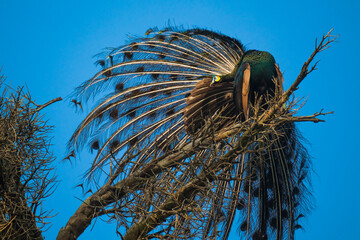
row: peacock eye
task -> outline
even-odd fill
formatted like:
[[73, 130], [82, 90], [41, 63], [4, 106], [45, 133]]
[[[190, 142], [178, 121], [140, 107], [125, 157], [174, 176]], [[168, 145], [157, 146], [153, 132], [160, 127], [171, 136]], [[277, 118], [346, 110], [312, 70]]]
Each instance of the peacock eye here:
[[216, 76], [214, 75], [212, 79], [212, 83], [219, 82], [220, 82], [221, 79], [220, 76]]

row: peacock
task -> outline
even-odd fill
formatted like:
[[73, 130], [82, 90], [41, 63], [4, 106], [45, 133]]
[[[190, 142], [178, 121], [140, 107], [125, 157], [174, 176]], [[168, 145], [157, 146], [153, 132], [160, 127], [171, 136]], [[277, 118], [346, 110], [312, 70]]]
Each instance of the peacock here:
[[[164, 29], [151, 28], [145, 33], [145, 37], [132, 37], [127, 44], [98, 55], [97, 65], [102, 68], [97, 74], [76, 89], [73, 102], [78, 103], [99, 99], [95, 106], [76, 129], [69, 143], [69, 151], [73, 154], [86, 145], [96, 154], [93, 163], [86, 175], [88, 179], [96, 178], [96, 174], [107, 171], [109, 176], [118, 170], [118, 178], [124, 178], [140, 169], [152, 160], [170, 153], [200, 136], [211, 121], [215, 121], [213, 130], [218, 132], [230, 128], [237, 123], [250, 123], [255, 115], [269, 107], [270, 101], [283, 92], [283, 76], [273, 56], [266, 51], [246, 50], [243, 44], [238, 40], [220, 33], [200, 28], [186, 29], [168, 27]], [[275, 126], [273, 131], [264, 135], [254, 134], [253, 143], [247, 146], [248, 151], [237, 156], [232, 166], [226, 170], [228, 175], [234, 177], [232, 181], [216, 178], [211, 184], [212, 197], [199, 203], [205, 210], [201, 221], [178, 216], [182, 220], [170, 231], [178, 238], [190, 236], [196, 239], [228, 239], [232, 226], [237, 224], [241, 239], [294, 239], [295, 230], [301, 228], [299, 222], [308, 210], [308, 195], [307, 184], [310, 166], [309, 155], [302, 143], [302, 137], [292, 122], [285, 122]], [[210, 162], [211, 154], [225, 154], [230, 145], [237, 141], [237, 136], [217, 144], [215, 149], [205, 148], [198, 151], [169, 172], [159, 173], [157, 179], [167, 180], [175, 190], [181, 187], [197, 172]], [[155, 192], [151, 197], [154, 205], [159, 205], [167, 196]], [[187, 167], [187, 163], [196, 162], [198, 168]], [[138, 202], [145, 205], [140, 194]], [[132, 218], [140, 219], [141, 214]], [[150, 183], [156, 186], [157, 181]], [[171, 219], [167, 222], [171, 225]]]

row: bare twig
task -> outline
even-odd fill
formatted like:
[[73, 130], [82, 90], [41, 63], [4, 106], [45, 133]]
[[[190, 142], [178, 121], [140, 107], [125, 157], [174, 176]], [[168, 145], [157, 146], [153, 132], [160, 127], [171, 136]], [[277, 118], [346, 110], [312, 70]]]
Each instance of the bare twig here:
[[[332, 28], [327, 34], [323, 36], [319, 44], [315, 43], [315, 49], [312, 53], [308, 60], [304, 63], [300, 72], [297, 78], [287, 91], [283, 94], [279, 101], [268, 110], [264, 112], [262, 116], [260, 117], [259, 122], [261, 124], [269, 120], [277, 111], [281, 110], [283, 105], [288, 101], [293, 92], [297, 90], [300, 84], [309, 73], [316, 69], [317, 62], [312, 66], [309, 71], [308, 69], [311, 63], [317, 54], [322, 51], [330, 47], [330, 44], [336, 40], [338, 36], [331, 35]], [[239, 123], [237, 126], [233, 126], [230, 130], [225, 130], [216, 137], [216, 140], [224, 139], [232, 135], [238, 131]]]
[[38, 112], [43, 109], [52, 104], [59, 101], [64, 100], [60, 97], [53, 99], [42, 105], [37, 105], [37, 108], [33, 111]]

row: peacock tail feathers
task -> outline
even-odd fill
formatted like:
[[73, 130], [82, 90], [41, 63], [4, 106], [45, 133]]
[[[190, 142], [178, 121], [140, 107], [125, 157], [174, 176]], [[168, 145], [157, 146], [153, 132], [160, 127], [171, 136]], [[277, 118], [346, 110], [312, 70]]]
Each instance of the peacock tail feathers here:
[[[97, 154], [87, 175], [90, 180], [96, 172], [106, 171], [110, 166], [109, 178], [115, 172], [121, 172], [118, 178], [123, 178], [141, 168], [144, 164], [178, 149], [203, 134], [203, 127], [213, 120], [214, 131], [221, 131], [239, 122], [249, 123], [256, 112], [252, 106], [244, 114], [243, 81], [238, 82], [234, 81], [236, 71], [241, 70], [240, 64], [247, 52], [244, 47], [238, 40], [212, 31], [201, 29], [180, 30], [173, 28], [167, 28], [163, 30], [152, 28], [145, 33], [146, 37], [133, 39], [129, 44], [111, 50], [96, 62], [103, 68], [97, 74], [77, 88], [75, 94], [76, 102], [84, 102], [101, 97], [100, 100], [80, 124], [69, 142], [69, 152], [78, 151], [86, 145]], [[157, 233], [165, 237], [208, 239], [228, 239], [232, 227], [239, 218], [238, 229], [243, 239], [293, 239], [295, 230], [300, 228], [299, 219], [304, 216], [308, 208], [306, 199], [308, 195], [307, 184], [309, 165], [309, 157], [294, 123], [278, 124], [271, 132], [253, 134], [253, 144], [248, 146], [246, 152], [235, 157], [232, 164], [225, 166], [209, 184], [206, 189], [191, 197], [193, 203], [192, 210], [171, 216], [166, 221], [167, 227]], [[127, 228], [161, 205], [166, 199], [188, 183], [217, 159], [226, 154], [237, 142], [242, 133], [221, 142], [216, 142], [190, 155], [180, 164], [165, 170], [154, 177], [146, 180], [145, 188], [136, 192], [116, 203], [124, 211], [130, 213], [131, 217], [118, 216], [118, 222]], [[267, 100], [282, 92], [283, 77], [276, 63], [274, 69], [273, 83], [261, 97]], [[226, 80], [213, 85], [213, 76], [223, 76]], [[249, 105], [256, 105], [255, 100], [259, 96], [252, 92]], [[258, 103], [263, 109], [268, 107], [266, 100]], [[112, 89], [111, 93], [102, 98], [105, 89]], [[246, 77], [240, 74], [241, 80]]]
[[183, 112], [186, 105], [186, 97], [190, 95], [191, 91], [202, 78], [214, 75], [223, 75], [231, 72], [243, 54], [243, 46], [236, 40], [223, 35], [206, 30], [196, 29], [178, 32], [167, 29], [159, 31], [149, 31], [146, 38], [135, 39], [132, 43], [112, 50], [105, 58], [97, 61], [104, 69], [75, 90], [79, 101], [86, 101], [100, 93], [106, 87], [113, 86], [114, 92], [102, 99], [99, 103], [88, 115], [76, 130], [69, 143], [70, 149], [80, 149], [92, 136], [91, 145], [94, 150], [98, 150], [91, 172], [100, 167], [106, 162], [110, 155], [130, 146], [144, 147], [148, 144], [155, 148], [154, 142], [159, 142], [167, 136], [165, 129], [170, 129], [174, 132], [184, 133], [183, 118]]

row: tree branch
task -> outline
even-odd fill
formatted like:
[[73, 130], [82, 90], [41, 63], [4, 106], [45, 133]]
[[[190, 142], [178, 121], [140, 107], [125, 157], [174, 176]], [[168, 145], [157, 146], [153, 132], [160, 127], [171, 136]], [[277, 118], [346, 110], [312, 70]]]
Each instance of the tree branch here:
[[34, 111], [34, 112], [38, 112], [43, 109], [52, 104], [59, 101], [64, 100], [60, 97], [53, 99], [42, 105], [36, 105], [37, 107]]
[[[337, 38], [329, 34], [333, 31], [331, 29], [322, 39], [318, 46], [316, 43], [315, 50], [304, 64], [298, 77], [292, 85], [281, 97], [278, 102], [267, 110], [257, 119], [251, 123], [250, 121], [240, 123], [228, 129], [223, 130], [215, 135], [200, 137], [172, 152], [167, 153], [163, 156], [152, 160], [142, 168], [136, 171], [112, 186], [112, 182], [107, 183], [91, 196], [85, 200], [63, 228], [59, 232], [57, 239], [75, 239], [90, 225], [93, 218], [105, 207], [124, 197], [129, 193], [141, 189], [145, 183], [144, 179], [148, 179], [159, 174], [170, 167], [178, 165], [185, 159], [194, 154], [204, 146], [209, 146], [215, 142], [222, 140], [241, 132], [243, 133], [239, 139], [239, 144], [227, 152], [223, 158], [210, 167], [208, 172], [202, 172], [197, 179], [189, 183], [178, 191], [174, 197], [167, 200], [156, 210], [143, 219], [134, 224], [127, 232], [124, 239], [136, 239], [139, 237], [144, 236], [163, 222], [170, 216], [174, 214], [179, 207], [188, 196], [193, 196], [203, 185], [207, 181], [212, 181], [210, 177], [209, 172], [216, 172], [220, 163], [223, 164], [233, 156], [242, 152], [251, 141], [253, 135], [263, 131], [266, 124], [274, 118], [275, 113], [280, 112], [284, 105], [289, 99], [290, 95], [294, 92], [305, 77], [316, 68], [316, 63], [308, 70], [310, 64], [313, 60], [316, 54], [328, 48], [330, 44]], [[317, 122], [316, 117], [325, 114], [321, 113], [310, 116], [300, 117], [296, 117], [289, 121], [310, 121]]]

